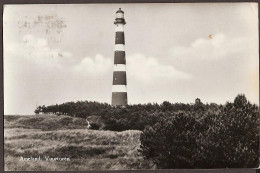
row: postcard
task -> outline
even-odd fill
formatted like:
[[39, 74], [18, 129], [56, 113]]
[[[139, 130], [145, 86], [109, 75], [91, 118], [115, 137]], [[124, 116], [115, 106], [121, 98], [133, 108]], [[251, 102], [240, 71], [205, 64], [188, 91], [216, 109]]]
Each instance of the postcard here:
[[76, 171], [99, 170], [139, 170], [186, 169], [249, 168], [257, 168], [259, 164], [259, 42], [258, 27], [258, 3], [252, 3], [116, 3], [110, 4], [4, 4], [3, 23], [4, 101], [4, 171]]

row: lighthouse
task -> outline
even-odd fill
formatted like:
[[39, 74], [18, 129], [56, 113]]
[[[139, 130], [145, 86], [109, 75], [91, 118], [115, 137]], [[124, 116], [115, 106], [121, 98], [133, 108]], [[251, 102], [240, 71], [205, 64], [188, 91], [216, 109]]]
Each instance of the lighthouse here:
[[126, 23], [124, 17], [124, 12], [123, 12], [120, 7], [119, 9], [116, 13], [116, 18], [114, 22], [116, 30], [115, 37], [115, 44], [114, 61], [113, 80], [112, 85], [113, 83], [112, 90], [112, 105], [115, 106], [123, 106], [127, 105], [127, 89], [126, 68], [125, 47], [124, 30], [124, 26]]

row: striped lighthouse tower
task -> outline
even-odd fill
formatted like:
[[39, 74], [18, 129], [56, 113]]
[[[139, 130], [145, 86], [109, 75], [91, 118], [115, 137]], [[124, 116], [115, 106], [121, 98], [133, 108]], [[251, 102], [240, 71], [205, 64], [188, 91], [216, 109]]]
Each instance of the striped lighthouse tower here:
[[124, 19], [124, 12], [123, 12], [120, 7], [119, 9], [116, 13], [116, 18], [114, 23], [116, 26], [115, 42], [114, 63], [113, 81], [112, 92], [112, 103], [113, 107], [118, 105], [123, 106], [127, 105], [127, 90], [126, 69], [125, 48], [124, 30], [124, 26], [126, 23]]

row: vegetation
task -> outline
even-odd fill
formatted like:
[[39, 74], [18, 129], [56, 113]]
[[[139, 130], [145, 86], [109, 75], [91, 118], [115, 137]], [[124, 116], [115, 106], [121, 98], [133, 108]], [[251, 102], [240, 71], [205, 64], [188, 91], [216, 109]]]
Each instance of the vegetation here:
[[[45, 170], [54, 171], [73, 171], [77, 170], [81, 171], [92, 170], [145, 169], [154, 169], [154, 164], [150, 161], [144, 160], [140, 153], [137, 151], [140, 145], [140, 137], [141, 131], [135, 130], [131, 130], [120, 132], [106, 131], [90, 130], [85, 128], [80, 124], [78, 124], [78, 118], [71, 118], [72, 120], [68, 124], [66, 119], [71, 117], [52, 115], [41, 115], [37, 116], [5, 116], [5, 132], [4, 137], [5, 169], [7, 171], [47, 171]], [[69, 157], [71, 161], [45, 161], [45, 156], [54, 157]], [[44, 160], [42, 161], [19, 161], [21, 157], [40, 157]], [[39, 118], [38, 126], [35, 126], [32, 122]], [[76, 129], [67, 129], [65, 128], [76, 127]], [[53, 128], [56, 124], [58, 127]], [[58, 119], [56, 122], [54, 118]]]
[[156, 123], [158, 118], [162, 116], [167, 115], [171, 112], [176, 112], [180, 111], [187, 112], [193, 112], [197, 115], [206, 113], [210, 111], [219, 111], [220, 107], [221, 106], [213, 103], [209, 104], [204, 104], [197, 98], [195, 104], [189, 104], [177, 103], [173, 104], [166, 101], [161, 104], [148, 104], [128, 105], [124, 107], [118, 106], [115, 107], [105, 103], [91, 102], [87, 101], [69, 102], [58, 105], [43, 106], [39, 106], [36, 110], [44, 114], [67, 115], [67, 116], [80, 118], [93, 119], [90, 117], [99, 117], [100, 121], [102, 121], [102, 129], [107, 130], [119, 131], [130, 130], [144, 130], [145, 126], [152, 125]]
[[[54, 153], [65, 153], [69, 156], [75, 159], [84, 158], [89, 160], [84, 162], [92, 163], [78, 169], [81, 170], [94, 168], [95, 163], [103, 169], [137, 169], [166, 168], [233, 168], [258, 167], [259, 127], [259, 107], [249, 102], [244, 95], [238, 95], [232, 103], [228, 102], [224, 105], [202, 103], [200, 99], [196, 99], [194, 104], [173, 103], [165, 102], [158, 104], [128, 105], [124, 107], [114, 107], [107, 104], [92, 102], [71, 102], [47, 106], [39, 106], [36, 110], [40, 115], [23, 118], [18, 118], [10, 116], [5, 118], [5, 126], [9, 128], [36, 129], [40, 129], [40, 133], [28, 136], [20, 132], [19, 140], [24, 138], [42, 140], [47, 141], [51, 140], [55, 141], [52, 146], [56, 149]], [[12, 150], [6, 150], [10, 157], [16, 157], [15, 153], [18, 146], [10, 147], [9, 144], [4, 144]], [[135, 135], [132, 142], [119, 135], [120, 134], [128, 134], [128, 132]], [[79, 130], [87, 127], [86, 117], [91, 124], [93, 129], [103, 129], [101, 130]], [[127, 158], [128, 152], [135, 153], [130, 160], [125, 160], [127, 164], [120, 159]], [[119, 156], [110, 155], [113, 151], [121, 147]], [[43, 154], [53, 154], [53, 151], [45, 148], [47, 150], [42, 151]], [[65, 142], [67, 145], [55, 146], [61, 141]], [[64, 170], [74, 170], [73, 165], [71, 165]], [[105, 145], [104, 148], [96, 148], [96, 145]], [[15, 141], [19, 139], [10, 137], [7, 139]], [[50, 133], [44, 131], [57, 130]], [[90, 150], [88, 144], [93, 145]], [[124, 145], [131, 145], [123, 149]], [[113, 164], [108, 167], [107, 163]], [[117, 148], [109, 148], [112, 146]], [[108, 160], [107, 158], [116, 160]], [[129, 163], [133, 163], [132, 167]]]
[[5, 128], [16, 128], [35, 129], [40, 129], [44, 131], [49, 130], [57, 130], [76, 129], [86, 129], [87, 125], [88, 125], [87, 121], [86, 121], [81, 118], [75, 118], [62, 115], [60, 116], [49, 114], [48, 116], [44, 115], [32, 116], [19, 116], [11, 115], [5, 116], [4, 123], [5, 121]]
[[160, 168], [222, 168], [226, 167], [231, 168], [258, 167], [259, 127], [259, 120], [258, 107], [249, 103], [244, 95], [240, 95], [235, 98], [234, 103], [227, 103], [214, 111], [210, 110], [205, 112], [182, 111], [165, 114], [161, 116], [156, 123], [146, 128], [141, 135], [141, 149], [139, 150], [147, 159], [151, 159]]

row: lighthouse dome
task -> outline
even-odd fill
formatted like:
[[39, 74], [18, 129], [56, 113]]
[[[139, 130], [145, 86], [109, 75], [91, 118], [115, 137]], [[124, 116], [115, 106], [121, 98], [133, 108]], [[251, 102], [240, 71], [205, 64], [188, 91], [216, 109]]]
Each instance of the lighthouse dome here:
[[121, 8], [119, 8], [119, 10], [115, 13], [123, 13], [125, 12], [121, 10]]

